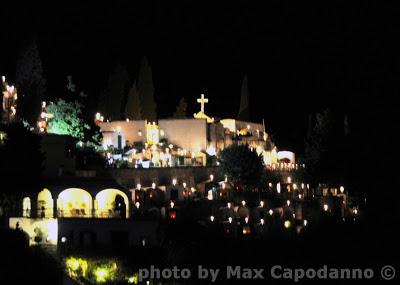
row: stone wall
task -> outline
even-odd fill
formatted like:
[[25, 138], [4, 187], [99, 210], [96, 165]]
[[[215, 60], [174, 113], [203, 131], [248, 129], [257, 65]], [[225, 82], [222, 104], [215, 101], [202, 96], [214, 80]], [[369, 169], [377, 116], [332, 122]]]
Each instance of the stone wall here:
[[158, 185], [169, 185], [172, 183], [172, 179], [177, 179], [177, 183], [187, 182], [188, 187], [195, 187], [199, 183], [209, 180], [211, 174], [213, 174], [216, 180], [220, 180], [224, 179], [219, 167], [170, 167], [166, 168], [133, 169], [117, 169], [109, 170], [109, 174], [121, 185], [128, 188], [135, 188], [139, 182], [144, 187], [150, 187], [154, 181]]

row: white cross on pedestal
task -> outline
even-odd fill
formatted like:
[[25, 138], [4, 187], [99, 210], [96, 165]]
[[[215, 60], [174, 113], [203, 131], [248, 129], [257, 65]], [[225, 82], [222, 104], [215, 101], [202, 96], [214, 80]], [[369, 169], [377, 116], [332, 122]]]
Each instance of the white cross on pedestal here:
[[197, 99], [197, 102], [201, 104], [201, 113], [204, 113], [204, 104], [207, 103], [208, 103], [208, 99], [204, 97], [204, 94], [201, 94], [201, 98]]

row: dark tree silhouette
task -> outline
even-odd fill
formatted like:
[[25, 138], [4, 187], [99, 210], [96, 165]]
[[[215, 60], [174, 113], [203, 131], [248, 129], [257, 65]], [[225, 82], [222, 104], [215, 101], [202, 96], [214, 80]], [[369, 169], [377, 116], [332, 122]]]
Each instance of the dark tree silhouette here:
[[103, 96], [101, 105], [105, 105], [105, 115], [110, 117], [113, 119], [122, 119], [125, 112], [124, 104], [124, 99], [126, 95], [127, 88], [129, 80], [129, 74], [125, 67], [119, 64], [118, 64], [110, 74], [107, 87]]
[[344, 162], [346, 155], [344, 152], [346, 141], [344, 135], [346, 131], [343, 127], [343, 118], [339, 120], [335, 120], [335, 114], [329, 108], [310, 117], [309, 128], [306, 140], [305, 141], [305, 158], [307, 167], [307, 171], [311, 177], [315, 182], [328, 182], [339, 183], [343, 178], [345, 166]]
[[187, 103], [184, 97], [183, 96], [180, 100], [175, 112], [173, 115], [173, 118], [182, 119], [187, 117]]
[[244, 76], [244, 78], [242, 82], [241, 90], [240, 109], [239, 107], [238, 119], [244, 121], [249, 121], [250, 117], [249, 102], [249, 93], [247, 80], [247, 76]]
[[156, 110], [156, 103], [154, 97], [154, 88], [153, 84], [152, 71], [151, 67], [148, 62], [147, 57], [143, 57], [141, 63], [138, 76], [138, 81], [137, 85], [141, 104], [141, 110], [142, 118], [150, 121], [154, 121], [157, 119]]
[[42, 62], [40, 56], [39, 49], [36, 42], [32, 41], [19, 55], [16, 67], [16, 82], [18, 90], [19, 100], [18, 104], [19, 108], [18, 107], [19, 116], [28, 121], [31, 125], [35, 126], [40, 112], [40, 107], [43, 100], [46, 88], [46, 81], [43, 74]]
[[262, 180], [263, 174], [265, 169], [263, 163], [262, 159], [256, 152], [249, 149], [248, 145], [243, 145], [233, 144], [221, 151], [220, 161], [220, 165], [223, 171], [223, 173], [227, 175], [229, 180], [235, 184], [241, 186], [245, 189], [249, 189], [252, 187], [257, 187]]
[[134, 120], [140, 120], [142, 119], [141, 112], [141, 104], [138, 91], [137, 88], [136, 83], [135, 81], [129, 91], [125, 111], [125, 117]]

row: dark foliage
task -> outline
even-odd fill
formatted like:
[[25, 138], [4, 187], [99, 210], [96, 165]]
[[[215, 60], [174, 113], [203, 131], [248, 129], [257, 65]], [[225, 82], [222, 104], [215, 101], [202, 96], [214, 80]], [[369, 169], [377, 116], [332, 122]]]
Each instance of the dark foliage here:
[[227, 175], [229, 180], [236, 184], [241, 186], [246, 189], [259, 186], [259, 184], [264, 172], [264, 168], [262, 158], [254, 151], [250, 150], [248, 146], [244, 145], [233, 144], [221, 152], [220, 163], [223, 173]]
[[35, 126], [39, 115], [41, 103], [43, 101], [46, 89], [46, 81], [43, 74], [43, 69], [38, 47], [36, 42], [34, 40], [21, 52], [17, 61], [16, 70], [16, 81], [18, 92], [18, 116], [28, 121], [31, 125]]

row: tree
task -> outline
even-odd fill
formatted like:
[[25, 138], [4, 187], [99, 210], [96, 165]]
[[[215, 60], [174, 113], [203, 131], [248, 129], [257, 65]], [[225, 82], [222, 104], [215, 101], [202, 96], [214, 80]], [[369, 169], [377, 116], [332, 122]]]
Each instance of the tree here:
[[263, 163], [262, 157], [258, 155], [256, 151], [252, 151], [247, 145], [243, 144], [240, 145], [236, 144], [232, 144], [226, 148], [221, 152], [220, 161], [220, 165], [223, 171], [233, 183], [241, 186], [245, 189], [249, 189], [251, 187], [256, 187], [259, 185], [265, 169]]
[[327, 109], [322, 112], [315, 114], [314, 119], [310, 116], [309, 128], [307, 137], [305, 141], [305, 156], [308, 172], [315, 181], [323, 181], [327, 182], [333, 178], [338, 174], [336, 170], [335, 164], [338, 164], [338, 159], [344, 154], [338, 153], [337, 146], [341, 143], [336, 136], [335, 138], [334, 119], [333, 114], [330, 109]]
[[142, 118], [150, 121], [154, 121], [157, 119], [156, 110], [156, 103], [154, 97], [154, 90], [152, 74], [152, 70], [148, 62], [147, 57], [143, 57], [141, 63], [138, 76], [138, 86], [137, 84], [139, 94], [140, 102], [142, 103], [141, 108], [142, 114]]
[[182, 119], [187, 117], [187, 103], [184, 97], [183, 96], [180, 100], [175, 112], [173, 115], [173, 118]]
[[126, 95], [127, 85], [129, 81], [129, 74], [125, 67], [119, 64], [118, 64], [113, 71], [109, 74], [108, 84], [104, 96], [103, 100], [105, 101], [105, 113], [109, 116], [114, 119], [121, 119], [125, 111], [124, 104], [124, 99]]
[[42, 61], [41, 60], [38, 47], [35, 41], [33, 41], [21, 52], [17, 61], [16, 70], [16, 80], [19, 96], [19, 100], [18, 104], [20, 117], [24, 118], [28, 122], [32, 125], [35, 125], [39, 115], [41, 103], [43, 100], [46, 88], [46, 81], [43, 75]]
[[240, 105], [238, 116], [238, 120], [247, 121], [249, 121], [250, 117], [249, 104], [249, 93], [247, 80], [247, 76], [244, 76], [244, 78], [242, 82], [241, 90], [241, 94]]
[[136, 83], [135, 81], [134, 83], [129, 91], [127, 101], [125, 112], [125, 117], [134, 120], [140, 120], [142, 119], [141, 112], [141, 108], [139, 94], [137, 90]]
[[90, 126], [86, 123], [84, 121], [82, 117], [82, 105], [76, 101], [68, 102], [62, 99], [58, 99], [53, 103], [49, 104], [46, 109], [48, 113], [53, 115], [53, 118], [49, 122], [48, 132], [61, 135], [69, 135], [80, 140], [84, 140], [85, 136], [85, 131], [89, 130]]

